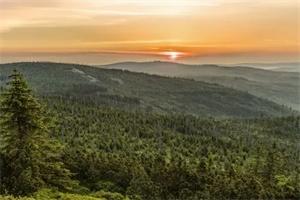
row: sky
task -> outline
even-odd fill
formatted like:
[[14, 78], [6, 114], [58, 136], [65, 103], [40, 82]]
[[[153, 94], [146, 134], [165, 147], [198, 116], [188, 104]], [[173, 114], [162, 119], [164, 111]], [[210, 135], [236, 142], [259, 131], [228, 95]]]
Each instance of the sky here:
[[35, 60], [100, 64], [125, 61], [142, 61], [161, 60], [191, 63], [227, 63], [250, 62], [290, 62], [299, 61], [300, 51], [300, 9], [300, 0], [147, 0], [0, 0], [0, 62], [6, 62]]

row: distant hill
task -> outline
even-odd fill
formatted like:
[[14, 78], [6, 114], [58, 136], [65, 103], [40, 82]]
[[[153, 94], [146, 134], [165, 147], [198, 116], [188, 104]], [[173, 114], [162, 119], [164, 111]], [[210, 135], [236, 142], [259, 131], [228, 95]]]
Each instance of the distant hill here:
[[294, 72], [283, 72], [260, 69], [242, 66], [229, 67], [214, 65], [189, 65], [174, 63], [155, 61], [157, 62], [145, 62], [141, 63], [135, 62], [129, 62], [98, 66], [102, 68], [117, 69], [121, 69], [136, 72], [142, 72], [152, 74], [175, 77], [180, 77], [192, 79], [199, 81], [203, 81], [211, 83], [215, 83], [243, 91], [245, 91], [262, 98], [268, 99], [277, 103], [286, 105], [298, 110], [300, 110], [300, 73]]
[[30, 84], [40, 95], [53, 96], [64, 96], [78, 99], [84, 101], [91, 101], [97, 104], [102, 104], [129, 109], [140, 109], [157, 112], [168, 113], [181, 113], [205, 116], [230, 117], [255, 117], [263, 115], [284, 115], [292, 113], [291, 111], [270, 101], [257, 97], [248, 93], [228, 88], [220, 85], [179, 78], [171, 78], [153, 75], [110, 69], [103, 69], [82, 65], [51, 63], [14, 63], [0, 65], [0, 85], [4, 85], [8, 76], [14, 68], [24, 73]]
[[275, 71], [288, 72], [296, 72], [300, 73], [300, 62], [289, 62], [287, 63], [246, 63], [235, 65], [236, 66], [249, 66], [257, 68], [261, 68], [263, 69]]

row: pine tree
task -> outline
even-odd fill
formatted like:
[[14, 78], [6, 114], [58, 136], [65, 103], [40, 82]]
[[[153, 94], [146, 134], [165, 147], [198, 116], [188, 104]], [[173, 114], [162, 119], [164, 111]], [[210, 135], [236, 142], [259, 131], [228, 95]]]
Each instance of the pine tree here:
[[74, 183], [70, 178], [71, 174], [69, 170], [66, 169], [61, 161], [60, 154], [62, 147], [57, 141], [50, 137], [52, 120], [48, 117], [48, 114], [44, 108], [33, 95], [22, 75], [15, 70], [9, 78], [8, 87], [1, 95], [0, 110], [0, 124], [1, 128], [0, 137], [1, 144], [0, 149], [0, 154], [4, 156], [4, 161], [2, 169], [2, 181], [6, 190], [10, 193], [16, 195], [24, 195], [32, 193], [43, 187], [56, 187], [60, 189], [70, 189]]

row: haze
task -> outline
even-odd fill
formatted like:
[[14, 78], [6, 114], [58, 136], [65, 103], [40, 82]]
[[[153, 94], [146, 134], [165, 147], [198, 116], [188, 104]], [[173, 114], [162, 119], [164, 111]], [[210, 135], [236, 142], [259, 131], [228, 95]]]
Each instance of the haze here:
[[213, 63], [262, 62], [283, 62], [298, 61], [300, 45], [299, 38], [299, 0], [166, 0], [162, 1], [156, 0], [63, 0], [42, 1], [34, 0], [0, 0], [1, 25], [0, 30], [0, 44], [1, 62], [23, 61], [30, 60], [43, 60], [86, 63], [91, 64], [98, 64], [116, 62], [128, 60], [134, 61], [165, 60], [192, 63], [208, 62]]

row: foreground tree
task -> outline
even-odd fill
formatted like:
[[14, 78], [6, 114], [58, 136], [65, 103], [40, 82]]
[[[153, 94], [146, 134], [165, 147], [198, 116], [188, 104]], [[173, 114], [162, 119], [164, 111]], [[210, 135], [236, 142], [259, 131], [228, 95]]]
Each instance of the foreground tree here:
[[56, 187], [59, 189], [70, 189], [74, 183], [70, 178], [71, 174], [64, 166], [60, 159], [60, 154], [62, 147], [59, 143], [50, 137], [52, 120], [48, 117], [46, 111], [33, 95], [22, 75], [15, 70], [9, 78], [8, 87], [2, 94], [0, 105], [0, 124], [1, 128], [0, 137], [1, 144], [0, 149], [0, 153], [3, 157], [2, 170], [2, 183], [6, 191], [15, 195], [24, 195], [32, 193], [43, 187]]

